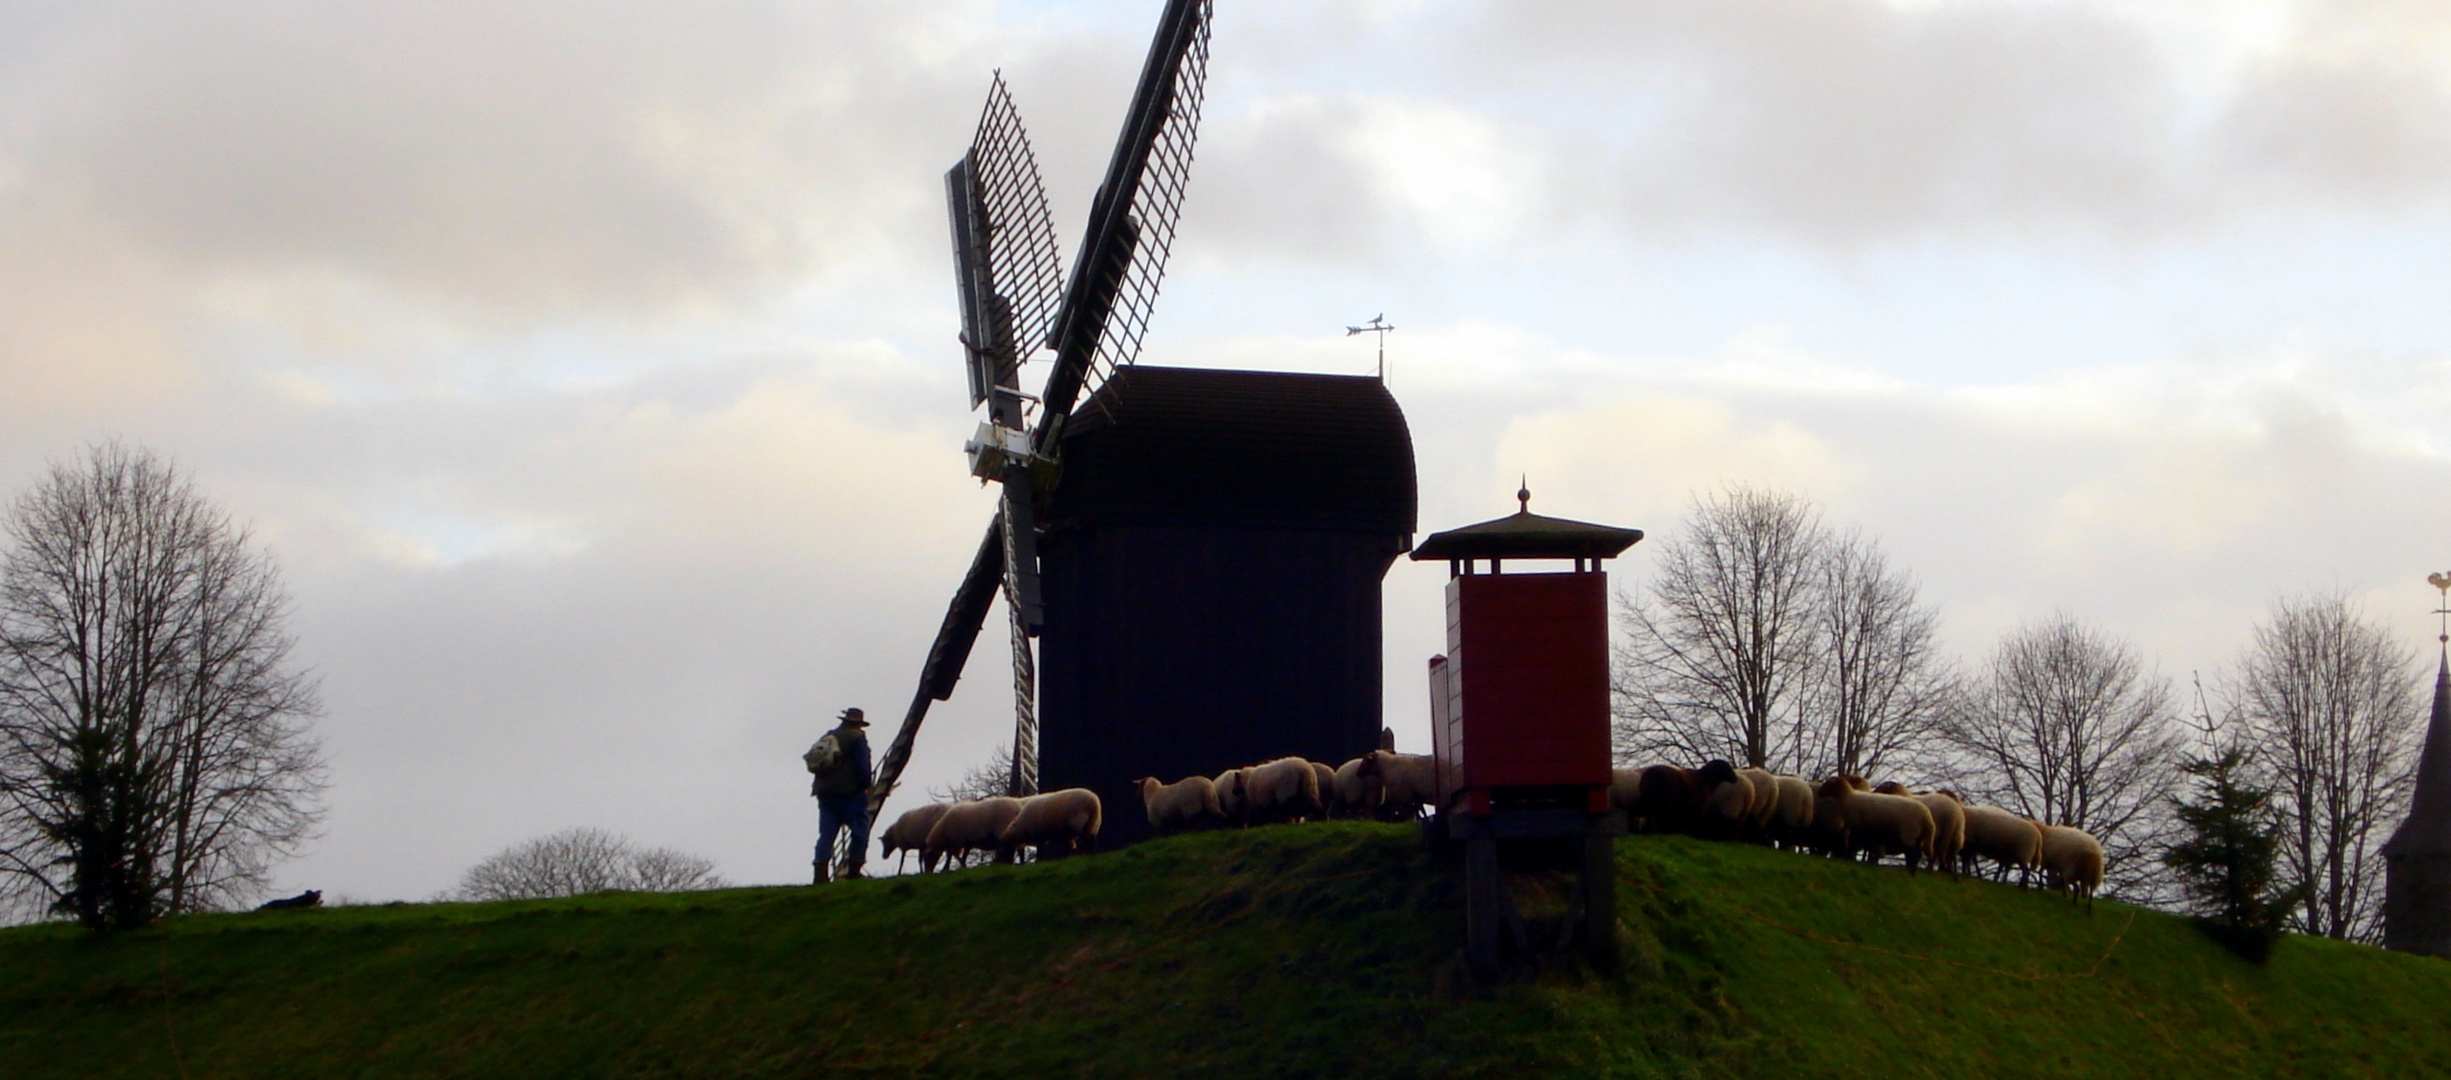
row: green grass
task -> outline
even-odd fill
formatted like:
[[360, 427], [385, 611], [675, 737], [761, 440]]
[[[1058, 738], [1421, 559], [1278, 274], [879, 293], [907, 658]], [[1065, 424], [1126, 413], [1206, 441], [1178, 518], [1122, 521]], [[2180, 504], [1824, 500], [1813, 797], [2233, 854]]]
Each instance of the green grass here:
[[0, 931], [0, 1077], [467, 1076], [1735, 1076], [2422, 1076], [2451, 1074], [2451, 964], [2290, 937], [2261, 968], [2237, 960], [2180, 920], [2104, 902], [2090, 915], [2046, 894], [1668, 837], [1618, 843], [1626, 970], [1596, 973], [1566, 961], [1487, 993], [1462, 977], [1458, 888], [1403, 827], [1341, 824], [1183, 837], [1093, 859], [828, 886], [476, 905], [421, 905], [192, 917], [112, 938], [51, 926]]

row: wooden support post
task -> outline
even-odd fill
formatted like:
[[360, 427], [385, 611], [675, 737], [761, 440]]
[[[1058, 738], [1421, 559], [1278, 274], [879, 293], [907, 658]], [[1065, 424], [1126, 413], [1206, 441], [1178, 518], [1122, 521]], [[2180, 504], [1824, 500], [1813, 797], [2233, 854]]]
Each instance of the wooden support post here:
[[1583, 895], [1583, 933], [1587, 955], [1594, 967], [1603, 972], [1614, 972], [1621, 962], [1617, 937], [1614, 878], [1613, 837], [1597, 833], [1584, 838], [1584, 854], [1580, 885]]
[[1494, 981], [1500, 973], [1501, 943], [1505, 916], [1503, 886], [1498, 863], [1497, 840], [1490, 836], [1476, 836], [1464, 840], [1467, 931], [1467, 962], [1474, 975], [1484, 982]]

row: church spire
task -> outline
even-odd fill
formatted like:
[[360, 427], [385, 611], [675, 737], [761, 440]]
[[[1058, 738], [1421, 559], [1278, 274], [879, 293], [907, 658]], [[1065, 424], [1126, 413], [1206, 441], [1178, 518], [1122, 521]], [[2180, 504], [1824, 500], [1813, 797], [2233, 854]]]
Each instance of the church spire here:
[[2445, 621], [2437, 640], [2441, 652], [2431, 711], [2408, 817], [2382, 849], [2386, 861], [2385, 946], [2393, 950], [2451, 957], [2451, 575], [2433, 574], [2427, 580], [2441, 592], [2444, 601], [2436, 612]]

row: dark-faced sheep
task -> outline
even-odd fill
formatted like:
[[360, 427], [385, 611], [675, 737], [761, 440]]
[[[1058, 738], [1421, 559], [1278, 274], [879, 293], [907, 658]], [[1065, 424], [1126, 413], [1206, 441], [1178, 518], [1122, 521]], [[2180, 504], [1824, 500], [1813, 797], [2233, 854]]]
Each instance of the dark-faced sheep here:
[[880, 836], [881, 852], [886, 859], [905, 857], [913, 851], [920, 852], [922, 872], [933, 872], [936, 860], [926, 851], [926, 842], [936, 823], [952, 804], [946, 803], [931, 803], [903, 812]]
[[1965, 841], [1965, 820], [1963, 807], [1954, 793], [1944, 792], [1912, 793], [1902, 784], [1893, 781], [1884, 783], [1874, 788], [1877, 793], [1909, 796], [1920, 802], [1931, 812], [1936, 827], [1930, 852], [1935, 866], [1946, 868], [1955, 881], [1961, 870], [1961, 857]]
[[1066, 852], [1078, 852], [1085, 844], [1093, 851], [1102, 825], [1102, 808], [1098, 796], [1086, 788], [1072, 788], [1031, 796], [1022, 800], [1013, 817], [997, 838], [999, 861], [1010, 861], [1014, 853], [1023, 847], [1058, 848]]
[[1727, 761], [1714, 759], [1695, 774], [1704, 794], [1703, 815], [1695, 834], [1719, 839], [1734, 839], [1742, 834], [1753, 805], [1752, 783]]
[[1824, 783], [1818, 795], [1834, 804], [1844, 824], [1847, 851], [1869, 851], [1876, 862], [1883, 853], [1903, 855], [1910, 875], [1931, 855], [1935, 826], [1929, 809], [1911, 797], [1879, 794], [1861, 789], [1861, 778], [1834, 777]]
[[1693, 830], [1701, 820], [1704, 796], [1695, 772], [1669, 765], [1654, 765], [1641, 769], [1637, 786], [1635, 812], [1640, 830], [1649, 833], [1683, 833]]
[[1382, 795], [1381, 816], [1407, 821], [1418, 816], [1424, 806], [1434, 806], [1437, 796], [1437, 779], [1434, 759], [1427, 755], [1402, 754], [1381, 750], [1367, 755], [1362, 770], [1380, 783]]
[[2009, 869], [2016, 869], [2021, 884], [2027, 883], [2033, 870], [2039, 867], [2041, 831], [2031, 820], [1997, 807], [1968, 805], [1964, 807], [1965, 843], [1961, 857], [1970, 864], [1978, 857], [1990, 860], [1999, 866], [1997, 876], [2004, 881]]
[[942, 859], [948, 855], [959, 855], [974, 851], [998, 850], [1000, 862], [1006, 859], [999, 847], [1000, 836], [1021, 808], [1022, 800], [1008, 796], [993, 797], [953, 804], [942, 813], [930, 831], [923, 848], [923, 863]]
[[1144, 777], [1137, 783], [1148, 819], [1156, 836], [1166, 836], [1198, 828], [1224, 819], [1213, 782], [1208, 777], [1197, 775], [1166, 785], [1154, 777]]
[[2065, 826], [2042, 826], [2041, 831], [2040, 863], [2052, 888], [2068, 891], [2073, 904], [2079, 898], [2084, 899], [2088, 915], [2093, 911], [2092, 898], [2102, 883], [2104, 872], [2104, 851], [2098, 840], [2084, 830]]
[[1241, 770], [1240, 782], [1243, 814], [1253, 824], [1295, 821], [1317, 815], [1321, 809], [1318, 775], [1307, 760], [1297, 757], [1285, 757]]
[[1378, 815], [1382, 796], [1380, 784], [1375, 774], [1365, 775], [1364, 767], [1368, 757], [1351, 759], [1335, 770], [1331, 789], [1334, 811], [1339, 817], [1368, 818]]

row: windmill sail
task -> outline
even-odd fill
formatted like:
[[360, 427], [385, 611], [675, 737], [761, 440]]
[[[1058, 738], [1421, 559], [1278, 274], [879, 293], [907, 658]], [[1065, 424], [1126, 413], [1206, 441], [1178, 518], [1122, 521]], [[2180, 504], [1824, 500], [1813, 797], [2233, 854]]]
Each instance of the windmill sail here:
[[[946, 175], [969, 366], [973, 408], [990, 400], [996, 387], [1018, 388], [1018, 366], [1045, 335], [1061, 296], [1062, 272], [1057, 244], [1042, 182], [1025, 128], [1000, 73], [995, 78], [970, 150]], [[1022, 427], [1016, 401], [1009, 417], [998, 416], [1009, 427]]]
[[1002, 581], [1005, 555], [1001, 516], [992, 520], [971, 565], [946, 612], [924, 664], [919, 685], [894, 738], [877, 765], [867, 801], [871, 820], [894, 789], [910, 756], [918, 732], [932, 702], [950, 698]]
[[1042, 342], [1057, 353], [1021, 458], [991, 470], [1006, 486], [998, 514], [940, 628], [909, 711], [888, 750], [868, 799], [872, 818], [895, 785], [931, 701], [950, 696], [1000, 584], [1012, 617], [1016, 725], [1012, 793], [1035, 791], [1035, 679], [1030, 638], [1041, 622], [1037, 584], [1034, 462], [1054, 459], [1065, 418], [1081, 394], [1136, 357], [1153, 309], [1187, 184], [1205, 82], [1212, 0], [1168, 0], [1069, 279], [1063, 279], [1043, 189], [1027, 137], [999, 73], [971, 147], [946, 177], [973, 407], [988, 404], [991, 425], [1019, 433], [1024, 427], [1018, 368]]
[[1066, 288], [1065, 301], [1048, 341], [1058, 355], [1042, 396], [1043, 414], [1033, 442], [1043, 452], [1055, 444], [1064, 418], [1080, 395], [1137, 357], [1157, 296], [1187, 186], [1204, 92], [1212, 10], [1211, 0], [1170, 0], [1147, 58], [1127, 120], [1092, 208], [1090, 224]]

